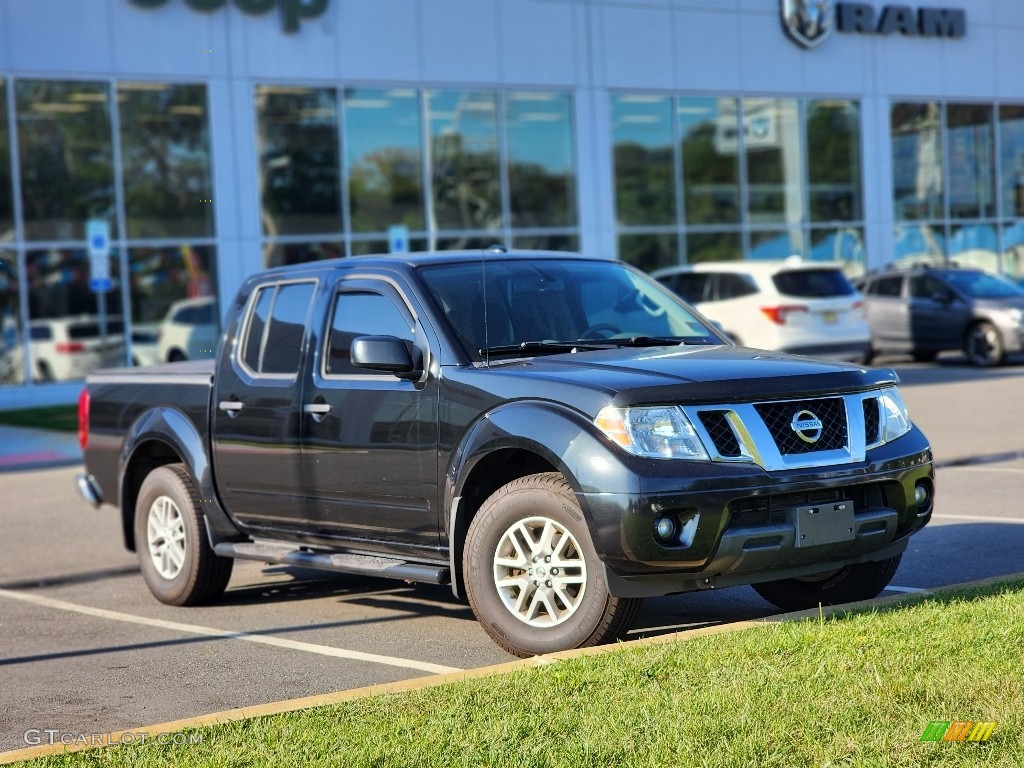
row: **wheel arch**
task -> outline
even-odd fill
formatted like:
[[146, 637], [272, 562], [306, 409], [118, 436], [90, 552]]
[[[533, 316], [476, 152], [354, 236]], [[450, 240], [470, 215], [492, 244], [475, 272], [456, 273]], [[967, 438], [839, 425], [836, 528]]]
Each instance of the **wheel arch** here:
[[160, 466], [175, 463], [183, 464], [204, 503], [203, 513], [206, 518], [210, 535], [220, 540], [242, 536], [220, 506], [214, 483], [212, 469], [208, 456], [208, 442], [185, 414], [175, 408], [163, 407], [149, 410], [133, 423], [126, 436], [122, 452], [119, 495], [124, 543], [128, 550], [135, 551], [134, 532], [134, 514], [140, 488], [147, 475]]
[[[585, 415], [561, 405], [547, 402], [518, 401], [500, 407], [482, 417], [465, 432], [447, 468], [444, 497], [444, 522], [448, 540], [453, 592], [458, 597], [464, 596], [462, 562], [466, 534], [473, 518], [487, 498], [505, 484], [524, 476], [547, 472], [556, 472], [562, 475], [575, 493], [593, 540], [597, 539], [583, 492], [596, 489], [611, 490], [617, 485], [615, 468], [622, 465], [617, 461], [600, 461], [612, 458], [611, 452]], [[621, 483], [629, 483], [621, 473]]]

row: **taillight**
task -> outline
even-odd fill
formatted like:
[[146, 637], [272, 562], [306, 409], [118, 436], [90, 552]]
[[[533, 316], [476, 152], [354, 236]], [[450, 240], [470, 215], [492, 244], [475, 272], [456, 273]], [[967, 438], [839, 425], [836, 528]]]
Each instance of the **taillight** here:
[[761, 311], [773, 322], [780, 325], [784, 325], [787, 321], [789, 315], [794, 313], [809, 312], [808, 307], [801, 305], [780, 305], [782, 306], [765, 307], [761, 307]]
[[81, 342], [58, 342], [56, 345], [56, 351], [60, 354], [67, 354], [85, 352], [85, 345]]
[[87, 445], [89, 433], [89, 422], [90, 396], [88, 390], [83, 387], [78, 400], [78, 437], [81, 449], [84, 451]]
[[866, 320], [867, 318], [867, 313], [865, 303], [862, 301], [856, 301], [853, 305], [853, 312], [859, 312], [861, 317]]

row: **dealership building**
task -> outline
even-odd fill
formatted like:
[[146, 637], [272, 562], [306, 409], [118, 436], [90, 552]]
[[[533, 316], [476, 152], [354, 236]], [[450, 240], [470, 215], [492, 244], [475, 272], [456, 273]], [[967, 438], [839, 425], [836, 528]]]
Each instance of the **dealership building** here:
[[[852, 275], [896, 261], [958, 260], [1019, 277], [1024, 265], [1024, 2], [959, 0], [945, 7], [811, 0], [0, 0], [0, 407], [71, 400], [90, 366], [116, 361], [143, 363], [168, 352], [157, 341], [218, 320], [245, 276], [268, 266], [389, 251], [505, 246], [579, 251], [627, 261], [645, 269], [697, 261], [786, 257], [843, 261]], [[102, 350], [93, 350], [97, 328], [106, 331]]]

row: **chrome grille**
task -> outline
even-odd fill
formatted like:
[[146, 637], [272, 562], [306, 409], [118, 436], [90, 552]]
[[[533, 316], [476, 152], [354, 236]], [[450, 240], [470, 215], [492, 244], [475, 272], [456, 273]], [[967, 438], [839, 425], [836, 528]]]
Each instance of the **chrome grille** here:
[[727, 415], [729, 411], [721, 410], [700, 411], [700, 419], [712, 440], [716, 449], [722, 457], [732, 458], [741, 456], [741, 448], [734, 432], [728, 421]]
[[[846, 446], [848, 439], [845, 405], [842, 398], [821, 399], [765, 403], [755, 404], [755, 408], [773, 437], [781, 454], [788, 455], [840, 449]], [[813, 443], [802, 440], [792, 426], [795, 416], [802, 411], [810, 411], [823, 423], [820, 435]]]

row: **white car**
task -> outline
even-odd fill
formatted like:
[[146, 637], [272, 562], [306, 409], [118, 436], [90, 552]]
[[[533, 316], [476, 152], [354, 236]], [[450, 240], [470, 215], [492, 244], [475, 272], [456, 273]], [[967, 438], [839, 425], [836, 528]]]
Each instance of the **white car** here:
[[867, 361], [870, 348], [870, 332], [862, 297], [837, 263], [807, 262], [794, 258], [781, 261], [704, 262], [659, 270], [651, 275], [721, 327], [736, 343], [749, 347], [855, 362]]
[[119, 317], [107, 319], [106, 338], [101, 337], [101, 328], [99, 320], [94, 314], [77, 316], [32, 320], [29, 325], [30, 349], [34, 379], [41, 381], [58, 381], [82, 379], [93, 370], [103, 367], [119, 366], [124, 364], [124, 348], [123, 325]]
[[157, 357], [160, 362], [174, 362], [191, 359], [211, 358], [215, 356], [219, 335], [216, 313], [216, 305], [213, 297], [202, 297], [178, 301], [172, 304], [157, 332], [158, 340]]

